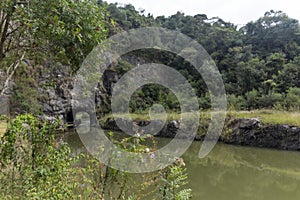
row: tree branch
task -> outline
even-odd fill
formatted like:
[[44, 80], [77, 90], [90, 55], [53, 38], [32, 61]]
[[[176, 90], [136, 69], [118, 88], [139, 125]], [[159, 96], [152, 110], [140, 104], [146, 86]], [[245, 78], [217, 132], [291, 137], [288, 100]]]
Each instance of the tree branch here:
[[3, 23], [1, 29], [3, 28], [3, 30], [1, 30], [0, 47], [0, 62], [2, 61], [5, 56], [4, 51], [4, 44], [7, 38], [7, 33], [9, 29], [10, 21], [11, 18], [15, 10], [15, 5], [18, 3], [16, 2], [18, 1], [14, 0], [10, 10], [6, 15], [5, 19], [1, 22]]
[[25, 52], [24, 52], [20, 59], [16, 62], [11, 65], [7, 70], [7, 77], [2, 90], [0, 94], [0, 96], [4, 95], [5, 93], [9, 88], [9, 83], [13, 77], [13, 76], [15, 73], [20, 64], [24, 59], [25, 56]]

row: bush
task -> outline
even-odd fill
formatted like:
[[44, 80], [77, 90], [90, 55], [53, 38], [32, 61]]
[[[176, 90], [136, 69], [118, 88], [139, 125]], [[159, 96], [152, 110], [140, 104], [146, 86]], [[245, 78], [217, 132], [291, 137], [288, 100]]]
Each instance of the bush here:
[[286, 107], [290, 110], [300, 110], [300, 88], [292, 87], [288, 89], [287, 94], [285, 101], [285, 103]]
[[[187, 176], [183, 161], [180, 159], [174, 160], [174, 164], [157, 172], [142, 174], [137, 178], [137, 175], [116, 170], [104, 165], [92, 156], [84, 152], [79, 156], [72, 156], [70, 147], [65, 143], [59, 140], [55, 139], [57, 128], [60, 124], [59, 120], [53, 122], [40, 120], [31, 115], [20, 115], [10, 123], [8, 129], [4, 135], [0, 140], [0, 195], [6, 199], [143, 199], [147, 197], [155, 198], [156, 194], [160, 194], [161, 199], [188, 199], [191, 195], [190, 189], [182, 189], [186, 184]], [[113, 133], [110, 133], [111, 139], [117, 145], [127, 151], [134, 152], [150, 152], [155, 150], [156, 144], [153, 140], [153, 136], [141, 135], [141, 137], [131, 137], [123, 139], [119, 141], [114, 140]], [[152, 141], [153, 145], [149, 146]]]
[[207, 110], [211, 108], [211, 102], [210, 95], [211, 94], [207, 93], [203, 96], [198, 98], [199, 106], [201, 110]]
[[230, 110], [244, 110], [246, 108], [246, 104], [245, 99], [241, 96], [237, 96], [233, 94], [231, 94], [227, 96], [228, 106]]
[[283, 102], [283, 95], [278, 93], [270, 93], [272, 94], [264, 95], [263, 96], [259, 98], [258, 103], [259, 106], [263, 108], [274, 108], [275, 105], [279, 105], [278, 104]]
[[13, 197], [15, 199], [67, 199], [74, 198], [73, 191], [76, 186], [77, 182], [72, 180], [71, 171], [71, 166], [74, 160], [70, 156], [71, 151], [67, 144], [56, 142], [54, 134], [60, 123], [59, 120], [52, 122], [47, 121], [43, 122], [40, 121], [31, 115], [20, 115], [9, 124], [9, 126], [0, 143], [0, 155], [1, 185], [0, 192], [1, 196], [9, 199]]
[[254, 90], [251, 91], [246, 93], [245, 96], [246, 102], [246, 106], [248, 110], [255, 109], [259, 107], [259, 101], [260, 95], [258, 91], [254, 89]]

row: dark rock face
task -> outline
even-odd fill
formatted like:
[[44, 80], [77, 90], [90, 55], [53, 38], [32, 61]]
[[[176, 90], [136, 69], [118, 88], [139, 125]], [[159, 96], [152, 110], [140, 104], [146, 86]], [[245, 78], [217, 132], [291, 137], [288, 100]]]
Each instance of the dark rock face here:
[[[280, 149], [285, 150], [289, 150], [300, 151], [300, 128], [292, 126], [284, 125], [264, 125], [256, 118], [251, 119], [237, 119], [233, 120], [230, 124], [225, 127], [227, 133], [222, 134], [219, 140], [225, 143], [238, 145], [259, 147]], [[180, 121], [174, 120], [167, 123], [163, 127], [159, 133], [155, 135], [159, 137], [164, 137], [171, 138], [175, 137], [180, 126]], [[114, 119], [109, 119], [102, 123], [101, 127], [108, 130], [121, 131]], [[122, 119], [116, 119], [118, 120], [129, 128], [127, 131], [133, 134], [134, 130], [134, 124], [126, 120]], [[146, 126], [151, 122], [147, 121], [137, 121], [136, 124], [140, 126]], [[203, 140], [206, 135], [198, 135], [193, 139], [198, 140]], [[159, 121], [153, 121], [150, 123], [164, 123]]]
[[39, 86], [38, 90], [42, 98], [41, 98], [40, 102], [43, 108], [43, 113], [48, 116], [53, 116], [62, 118], [66, 123], [69, 119], [68, 115], [71, 111], [71, 91], [73, 88], [73, 81], [71, 75], [71, 70], [65, 66], [64, 66], [52, 71], [42, 73], [39, 82]]
[[159, 132], [159, 136], [164, 137], [172, 138], [175, 137], [180, 126], [180, 122], [176, 120], [171, 120], [173, 121], [168, 122], [166, 126], [164, 126], [164, 127], [160, 133]]
[[292, 126], [284, 125], [262, 125], [258, 119], [252, 118], [254, 119], [238, 119], [233, 121], [228, 127], [232, 129], [229, 134], [221, 136], [221, 140], [226, 143], [232, 144], [252, 146], [258, 147], [273, 148], [287, 150], [300, 150], [300, 128]]
[[112, 89], [119, 79], [119, 76], [117, 72], [113, 70], [109, 69], [108, 69], [106, 70], [105, 70], [103, 78], [103, 86], [104, 86], [106, 90], [108, 95], [111, 95], [112, 93]]
[[[43, 108], [43, 113], [48, 116], [53, 116], [58, 117], [69, 123], [74, 123], [74, 118], [72, 108], [72, 97], [71, 92], [73, 92], [74, 86], [74, 76], [73, 76], [70, 68], [66, 66], [61, 66], [56, 69], [50, 70], [52, 71], [44, 72], [40, 75], [40, 79], [38, 85], [39, 86], [38, 90], [40, 94], [41, 98], [40, 103]], [[102, 87], [103, 83], [99, 83], [97, 88], [95, 90], [95, 102], [82, 103], [84, 107], [76, 107], [81, 110], [77, 110], [74, 112], [83, 112], [88, 111], [89, 114], [95, 114], [95, 105], [96, 107], [101, 104], [102, 100], [101, 94], [106, 93], [105, 88]], [[109, 79], [111, 78], [104, 76], [104, 80]], [[88, 110], [86, 105], [91, 105], [93, 106], [88, 106]]]
[[[100, 124], [103, 129], [107, 130], [118, 131], [122, 131], [118, 126], [120, 123], [123, 127], [127, 127], [126, 132], [132, 135], [137, 132], [141, 133], [151, 134], [157, 137], [170, 138], [174, 138], [177, 134], [181, 124], [179, 120], [173, 120], [168, 122], [164, 124], [164, 122], [160, 120], [151, 120], [153, 121], [140, 120], [133, 122], [132, 122], [128, 120], [119, 118], [115, 119], [110, 118], [105, 121], [101, 121]], [[195, 140], [203, 140], [204, 136], [196, 135], [194, 139]], [[140, 126], [140, 130], [136, 130], [136, 125]], [[185, 139], [190, 139], [188, 136], [188, 138], [183, 136], [182, 138]], [[118, 120], [118, 125], [117, 123]]]
[[9, 113], [9, 97], [5, 95], [1, 95], [3, 96], [0, 95], [0, 117], [2, 115], [8, 115]]
[[[180, 126], [180, 122], [176, 120], [173, 120], [164, 125], [163, 121], [157, 120], [150, 121], [142, 120], [137, 121], [133, 122], [132, 121], [120, 118], [114, 119], [109, 118], [104, 122], [101, 123], [101, 126], [103, 129], [116, 131], [120, 131], [122, 130], [118, 127], [118, 123], [122, 125], [122, 127], [127, 127], [125, 131], [126, 133], [133, 134], [136, 132], [143, 132], [147, 134], [150, 133], [156, 133], [152, 135], [162, 137], [173, 138], [177, 134], [177, 130], [178, 130]], [[138, 125], [140, 128], [140, 130], [136, 130], [136, 126], [134, 125]]]
[[[73, 89], [74, 83], [74, 76], [72, 76], [72, 72], [70, 67], [61, 65], [54, 67], [50, 62], [41, 67], [44, 70], [41, 70], [40, 77], [38, 83], [38, 88], [41, 98], [40, 102], [43, 108], [43, 114], [50, 116], [57, 116], [64, 119], [65, 122], [73, 122], [72, 105], [71, 93]], [[110, 111], [110, 99], [114, 85], [117, 83], [121, 76], [117, 71], [113, 69], [119, 63], [113, 62], [110, 67], [106, 69], [101, 79], [95, 89], [95, 102], [93, 102], [93, 109], [96, 107], [97, 114], [101, 115]], [[148, 61], [142, 60], [132, 55], [122, 58], [127, 60], [134, 65], [138, 65], [140, 63], [148, 63]], [[79, 112], [87, 109], [81, 109]]]

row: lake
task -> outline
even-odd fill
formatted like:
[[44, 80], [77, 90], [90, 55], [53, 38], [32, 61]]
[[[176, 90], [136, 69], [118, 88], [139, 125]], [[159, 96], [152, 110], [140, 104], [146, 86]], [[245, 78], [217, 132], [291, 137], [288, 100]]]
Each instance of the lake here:
[[[300, 153], [248, 147], [235, 146], [218, 143], [211, 153], [207, 157], [203, 159], [198, 158], [198, 153], [202, 143], [195, 141], [183, 156], [189, 177], [189, 187], [192, 189], [193, 199], [200, 200], [243, 200], [247, 199], [252, 200], [298, 200], [300, 197]], [[67, 135], [66, 140], [72, 147], [76, 151], [80, 152], [83, 148], [79, 138], [75, 132]], [[159, 144], [162, 146], [170, 141], [170, 139], [162, 138], [158, 138]]]

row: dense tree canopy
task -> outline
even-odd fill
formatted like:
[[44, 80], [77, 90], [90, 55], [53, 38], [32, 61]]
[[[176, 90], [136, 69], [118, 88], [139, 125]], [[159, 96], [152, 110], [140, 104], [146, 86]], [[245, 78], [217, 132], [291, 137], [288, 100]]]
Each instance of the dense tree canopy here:
[[[92, 49], [96, 45], [109, 36], [121, 31], [140, 27], [157, 26], [179, 31], [196, 40], [203, 46], [212, 57], [221, 72], [229, 99], [229, 105], [236, 109], [275, 108], [289, 108], [287, 98], [292, 95], [298, 95], [294, 88], [300, 88], [300, 29], [299, 22], [281, 11], [269, 11], [256, 21], [252, 21], [241, 27], [216, 17], [210, 19], [204, 14], [189, 16], [179, 12], [169, 17], [161, 16], [155, 18], [150, 14], [146, 14], [144, 10], [137, 10], [131, 5], [110, 4], [101, 0], [51, 0], [47, 1], [29, 0], [2, 0], [0, 4], [0, 69], [6, 73], [7, 80], [11, 79], [18, 69], [26, 73], [17, 72], [16, 80], [24, 85], [30, 85], [34, 88], [35, 75], [29, 80], [25, 80], [24, 76], [31, 73], [32, 69], [28, 70], [22, 64], [29, 62], [34, 66], [43, 65], [47, 62], [57, 63], [70, 66], [75, 72], [85, 57]], [[117, 66], [112, 66], [119, 74], [123, 74], [134, 67], [137, 63], [129, 62], [132, 58], [169, 65], [177, 70], [187, 78], [196, 91], [202, 109], [209, 109], [209, 95], [205, 84], [201, 77], [189, 63], [185, 62], [182, 58], [171, 53], [152, 49], [133, 52], [124, 56]], [[132, 112], [147, 108], [156, 102], [163, 101], [167, 109], [174, 110], [179, 108], [177, 100], [173, 93], [167, 89], [154, 85], [148, 85], [135, 93], [131, 103]], [[5, 93], [7, 85], [0, 86], [1, 94]], [[34, 92], [20, 96], [33, 96]], [[19, 91], [24, 90], [19, 86]]]
[[[149, 26], [160, 26], [165, 28], [179, 31], [198, 41], [208, 52], [213, 58], [223, 77], [231, 106], [237, 109], [272, 108], [278, 106], [287, 108], [288, 106], [285, 100], [289, 92], [289, 88], [300, 86], [299, 78], [300, 62], [299, 64], [300, 44], [300, 27], [298, 21], [289, 17], [283, 11], [268, 11], [262, 17], [255, 21], [251, 21], [244, 26], [240, 27], [216, 17], [210, 19], [204, 14], [200, 14], [193, 16], [189, 16], [179, 12], [169, 17], [161, 16], [154, 18], [149, 14], [147, 16], [143, 13], [136, 11], [132, 5], [119, 6], [118, 4], [109, 4], [107, 7], [110, 15], [117, 23], [121, 29], [127, 30], [130, 28], [135, 28]], [[180, 58], [172, 54], [159, 52], [155, 50], [135, 52], [135, 56], [139, 56], [148, 61], [162, 63], [173, 67], [181, 72], [190, 82], [193, 87], [196, 88], [200, 103], [204, 109], [210, 106], [202, 103], [207, 102], [207, 92], [206, 85], [198, 74], [193, 70], [191, 66]], [[149, 100], [142, 102], [149, 106], [158, 98], [156, 93], [151, 93], [152, 87], [148, 86], [140, 93], [140, 98]], [[171, 93], [166, 90], [162, 89], [159, 94], [162, 99], [175, 99], [170, 97]], [[169, 102], [170, 108], [174, 107]], [[237, 106], [233, 102], [239, 102]], [[251, 100], [254, 95], [255, 101]], [[142, 105], [142, 109], [147, 105]]]

